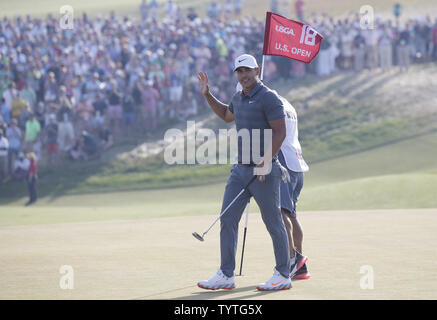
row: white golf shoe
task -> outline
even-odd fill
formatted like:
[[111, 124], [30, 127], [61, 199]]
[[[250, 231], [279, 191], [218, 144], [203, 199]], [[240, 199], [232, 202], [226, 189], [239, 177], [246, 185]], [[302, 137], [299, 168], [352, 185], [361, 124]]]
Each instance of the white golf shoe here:
[[274, 269], [274, 273], [272, 277], [266, 282], [258, 285], [256, 288], [261, 291], [286, 290], [289, 289], [293, 286], [292, 285], [290, 277], [285, 277], [280, 274], [276, 269]]
[[223, 289], [227, 289], [229, 290], [235, 288], [235, 280], [234, 276], [230, 277], [226, 277], [221, 270], [217, 270], [219, 271], [213, 277], [208, 280], [206, 280], [198, 282], [198, 287], [205, 289], [214, 290]]

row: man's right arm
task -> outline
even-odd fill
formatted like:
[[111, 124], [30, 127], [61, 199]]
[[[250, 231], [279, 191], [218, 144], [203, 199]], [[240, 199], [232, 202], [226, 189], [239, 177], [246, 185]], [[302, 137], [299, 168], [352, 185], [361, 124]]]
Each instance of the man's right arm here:
[[223, 120], [228, 123], [234, 121], [234, 117], [233, 113], [229, 110], [229, 106], [221, 102], [210, 93], [207, 74], [200, 71], [197, 75], [199, 82], [201, 92], [204, 96], [212, 110]]
[[229, 110], [229, 106], [223, 103], [216, 98], [208, 91], [204, 96], [212, 110], [222, 119], [226, 122], [228, 123], [234, 121], [234, 114]]

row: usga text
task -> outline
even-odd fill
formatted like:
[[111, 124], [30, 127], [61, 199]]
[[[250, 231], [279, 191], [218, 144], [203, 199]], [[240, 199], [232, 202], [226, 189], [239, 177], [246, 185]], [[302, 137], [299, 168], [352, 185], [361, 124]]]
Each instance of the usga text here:
[[175, 307], [174, 315], [198, 315], [202, 316], [202, 318], [206, 316], [208, 312], [215, 313], [222, 315], [254, 315], [258, 314], [262, 315], [262, 305], [228, 305], [220, 304], [216, 306], [219, 308], [212, 309], [214, 308], [209, 309], [209, 307], [184, 306], [184, 303], [180, 306]]

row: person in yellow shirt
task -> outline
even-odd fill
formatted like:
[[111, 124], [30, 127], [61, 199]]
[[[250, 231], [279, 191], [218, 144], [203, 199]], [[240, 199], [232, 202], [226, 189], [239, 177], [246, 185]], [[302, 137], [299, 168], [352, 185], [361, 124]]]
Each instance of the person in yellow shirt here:
[[26, 101], [20, 98], [17, 98], [12, 100], [12, 106], [11, 113], [13, 118], [17, 118], [17, 120], [20, 116], [20, 115], [27, 107]]

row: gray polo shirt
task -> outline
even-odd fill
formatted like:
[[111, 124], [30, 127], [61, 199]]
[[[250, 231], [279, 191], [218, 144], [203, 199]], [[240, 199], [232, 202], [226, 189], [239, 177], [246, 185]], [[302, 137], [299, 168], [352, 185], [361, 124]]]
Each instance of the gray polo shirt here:
[[[241, 91], [234, 94], [229, 105], [229, 109], [234, 115], [236, 125], [236, 129], [238, 133], [238, 163], [249, 164], [253, 164], [254, 161], [252, 149], [255, 144], [255, 149], [259, 146], [259, 155], [264, 157], [264, 129], [272, 129], [268, 122], [286, 117], [282, 101], [279, 99], [278, 95], [259, 81], [251, 91], [246, 95]], [[247, 129], [250, 139], [249, 146], [247, 140], [241, 132], [242, 129]], [[259, 135], [255, 133], [254, 129], [259, 129]], [[250, 156], [245, 153], [250, 149]], [[267, 143], [271, 145], [271, 140]], [[273, 159], [277, 158], [276, 154]], [[254, 150], [257, 154], [258, 150]], [[245, 145], [243, 149], [243, 142]], [[245, 154], [243, 158], [243, 151]]]

